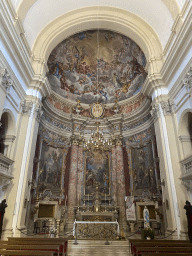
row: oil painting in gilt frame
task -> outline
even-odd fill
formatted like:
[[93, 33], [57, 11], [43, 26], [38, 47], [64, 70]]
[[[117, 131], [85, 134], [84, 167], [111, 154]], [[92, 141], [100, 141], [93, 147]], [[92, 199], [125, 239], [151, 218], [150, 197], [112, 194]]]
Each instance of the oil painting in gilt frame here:
[[85, 164], [84, 185], [84, 192], [86, 195], [94, 193], [97, 186], [98, 186], [100, 192], [108, 195], [110, 191], [110, 156], [109, 152], [106, 152], [94, 151], [92, 152], [85, 152]]

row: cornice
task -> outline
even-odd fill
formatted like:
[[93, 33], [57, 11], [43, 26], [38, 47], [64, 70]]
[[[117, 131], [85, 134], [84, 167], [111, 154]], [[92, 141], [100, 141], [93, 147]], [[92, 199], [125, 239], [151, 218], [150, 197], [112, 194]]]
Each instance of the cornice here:
[[171, 98], [175, 98], [181, 91], [182, 87], [186, 85], [185, 84], [184, 81], [187, 74], [190, 70], [192, 67], [192, 57], [191, 59], [184, 69], [183, 70], [181, 74], [177, 80], [175, 84], [171, 89], [169, 93], [169, 94]]
[[7, 70], [11, 77], [13, 81], [13, 85], [14, 89], [20, 98], [23, 99], [25, 98], [25, 94], [26, 95], [24, 90], [17, 78], [15, 74], [12, 70], [9, 64], [5, 58], [3, 54], [0, 49], [0, 66], [3, 68], [7, 69]]
[[9, 0], [1, 0], [0, 3], [0, 10], [1, 8], [0, 17], [2, 27], [1, 32], [1, 37], [8, 50], [11, 55], [12, 59], [14, 60], [15, 64], [27, 86], [32, 78], [34, 73], [30, 62], [30, 57], [31, 53], [28, 45], [24, 35], [24, 31], [18, 17], [17, 16]]
[[178, 34], [171, 46], [171, 48], [169, 52], [166, 57], [166, 59], [161, 70], [161, 75], [166, 85], [168, 85], [170, 81], [180, 65], [182, 59], [187, 51], [188, 48], [191, 47], [192, 43], [192, 38], [191, 34], [192, 32], [191, 28], [192, 24], [192, 9], [191, 7]]

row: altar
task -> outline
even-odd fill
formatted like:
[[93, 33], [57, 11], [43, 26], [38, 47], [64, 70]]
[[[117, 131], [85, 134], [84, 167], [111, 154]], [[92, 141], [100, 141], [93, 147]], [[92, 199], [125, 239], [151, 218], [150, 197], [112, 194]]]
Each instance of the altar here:
[[109, 240], [107, 239], [113, 240], [111, 239], [116, 239], [119, 234], [119, 223], [116, 221], [77, 221], [75, 220], [73, 227], [73, 235], [74, 235], [76, 239], [104, 239]]
[[94, 195], [88, 197], [84, 196], [84, 204], [80, 206], [74, 207], [75, 217], [75, 221], [73, 227], [73, 235], [81, 239], [85, 238], [86, 239], [116, 239], [119, 233], [119, 225], [118, 221], [119, 211], [119, 207], [117, 207], [115, 203], [111, 205], [112, 200], [110, 196], [104, 196], [105, 200], [102, 200], [102, 196], [100, 191], [97, 186]]

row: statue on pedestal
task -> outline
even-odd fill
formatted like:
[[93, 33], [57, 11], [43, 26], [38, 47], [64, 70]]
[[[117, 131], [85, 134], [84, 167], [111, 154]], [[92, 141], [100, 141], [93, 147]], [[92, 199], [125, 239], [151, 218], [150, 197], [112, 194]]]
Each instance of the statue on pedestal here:
[[1, 237], [3, 224], [3, 220], [5, 211], [6, 206], [7, 208], [6, 199], [5, 199], [1, 201], [3, 202], [0, 203], [0, 239]]
[[144, 220], [144, 228], [149, 228], [150, 226], [150, 222], [149, 211], [145, 205], [143, 212]]
[[186, 201], [186, 203], [184, 207], [184, 208], [186, 211], [187, 218], [188, 222], [188, 234], [190, 242], [191, 244], [192, 242], [192, 207], [190, 202], [188, 201]]

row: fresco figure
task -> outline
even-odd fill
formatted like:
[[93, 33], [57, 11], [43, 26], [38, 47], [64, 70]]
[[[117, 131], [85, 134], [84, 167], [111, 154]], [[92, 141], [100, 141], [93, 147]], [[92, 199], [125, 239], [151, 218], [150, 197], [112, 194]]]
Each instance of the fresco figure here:
[[[98, 31], [91, 30], [93, 31], [85, 31], [78, 34], [74, 35], [60, 43], [52, 52], [49, 57], [47, 64], [49, 69], [48, 78], [53, 90], [60, 95], [71, 100], [75, 101], [79, 100], [83, 103], [91, 104], [98, 101], [105, 104], [110, 103], [114, 103], [117, 97], [118, 101], [123, 100], [132, 96], [139, 91], [147, 75], [144, 69], [146, 63], [146, 59], [144, 54], [137, 44], [129, 38], [114, 32], [102, 30]], [[98, 53], [97, 45], [95, 43], [99, 32], [99, 43], [102, 50]]]

